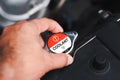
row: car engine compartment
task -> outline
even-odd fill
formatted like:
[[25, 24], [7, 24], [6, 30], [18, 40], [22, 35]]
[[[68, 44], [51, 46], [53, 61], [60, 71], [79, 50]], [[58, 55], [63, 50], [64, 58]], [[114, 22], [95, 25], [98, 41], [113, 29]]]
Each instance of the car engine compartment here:
[[[120, 80], [120, 75], [119, 77], [120, 71], [120, 13], [120, 7], [119, 3], [120, 4], [119, 0], [19, 0], [21, 1], [13, 0], [1, 0], [0, 3], [0, 31], [2, 35], [2, 30], [7, 26], [13, 24], [18, 21], [25, 20], [29, 20], [37, 18], [44, 17], [51, 18], [57, 21], [63, 28], [65, 32], [72, 31], [77, 31], [78, 33], [78, 38], [75, 43], [75, 46], [72, 52], [73, 56], [75, 53], [74, 59], [74, 63], [71, 65], [62, 69], [55, 70], [48, 73], [40, 80], [115, 80]], [[45, 35], [44, 33], [43, 36]]]

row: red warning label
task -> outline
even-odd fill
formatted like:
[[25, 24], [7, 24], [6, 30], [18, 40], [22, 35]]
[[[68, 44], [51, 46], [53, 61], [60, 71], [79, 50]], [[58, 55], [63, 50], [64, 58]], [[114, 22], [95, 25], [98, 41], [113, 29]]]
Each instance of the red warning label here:
[[56, 33], [58, 34], [53, 34], [48, 40], [48, 47], [50, 48], [54, 46], [55, 44], [59, 43], [59, 42], [67, 37], [67, 35], [62, 33]]
[[58, 34], [53, 34], [48, 40], [48, 48], [53, 52], [57, 53], [61, 53], [65, 51], [66, 50], [71, 47], [71, 43], [72, 43], [70, 38], [65, 34], [61, 33], [56, 33]]

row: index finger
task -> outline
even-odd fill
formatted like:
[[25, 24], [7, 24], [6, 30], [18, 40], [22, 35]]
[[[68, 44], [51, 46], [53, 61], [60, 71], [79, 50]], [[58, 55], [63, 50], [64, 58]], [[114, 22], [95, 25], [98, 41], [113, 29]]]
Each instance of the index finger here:
[[63, 32], [63, 30], [61, 26], [55, 21], [51, 19], [45, 18], [40, 18], [32, 20], [30, 22], [35, 25], [37, 26], [33, 28], [37, 28], [35, 29], [39, 32], [37, 33], [41, 33], [45, 31], [49, 31], [54, 33]]

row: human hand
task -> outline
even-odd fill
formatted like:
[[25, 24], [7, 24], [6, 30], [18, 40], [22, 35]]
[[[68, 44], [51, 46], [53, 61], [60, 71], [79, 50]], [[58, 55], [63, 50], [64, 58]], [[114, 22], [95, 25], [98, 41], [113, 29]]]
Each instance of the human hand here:
[[51, 70], [61, 68], [71, 64], [73, 61], [72, 57], [63, 53], [59, 54], [52, 54], [45, 50], [44, 47], [45, 44], [40, 34], [41, 33], [47, 30], [52, 32], [55, 33], [62, 32], [63, 30], [58, 23], [50, 19], [44, 18], [39, 18], [41, 19], [37, 19], [29, 21], [25, 21], [17, 22], [16, 24], [9, 26], [4, 29], [3, 33], [0, 38], [0, 51], [1, 49], [0, 58], [0, 70], [1, 68], [0, 76], [0, 80], [38, 80], [47, 72]]

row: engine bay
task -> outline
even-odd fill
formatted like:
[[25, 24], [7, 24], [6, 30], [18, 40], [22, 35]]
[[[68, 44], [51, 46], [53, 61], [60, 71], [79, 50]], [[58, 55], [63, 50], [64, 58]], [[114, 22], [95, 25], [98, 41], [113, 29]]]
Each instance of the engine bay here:
[[[120, 80], [120, 75], [119, 77], [120, 71], [120, 13], [120, 4], [119, 6], [120, 1], [118, 0], [19, 0], [21, 1], [15, 0], [1, 0], [0, 3], [0, 31], [2, 35], [2, 30], [7, 26], [15, 23], [22, 20], [29, 20], [37, 18], [45, 17], [53, 19], [57, 21], [63, 28], [65, 32], [74, 31], [78, 32], [78, 38], [75, 43], [75, 46], [72, 52], [72, 55], [74, 55], [74, 63], [71, 65], [65, 68], [52, 71], [46, 74], [41, 80], [115, 80]], [[47, 34], [43, 34], [44, 37]]]

